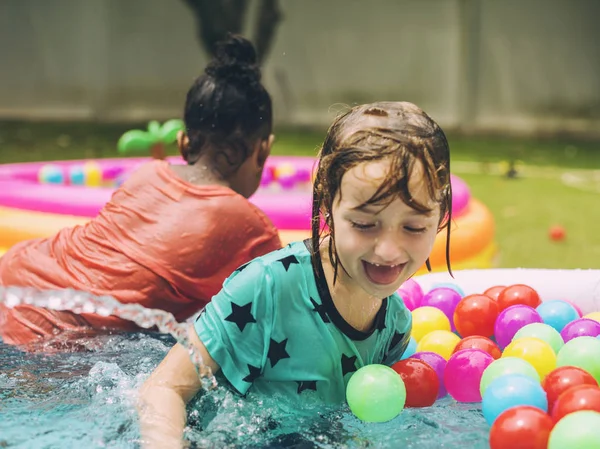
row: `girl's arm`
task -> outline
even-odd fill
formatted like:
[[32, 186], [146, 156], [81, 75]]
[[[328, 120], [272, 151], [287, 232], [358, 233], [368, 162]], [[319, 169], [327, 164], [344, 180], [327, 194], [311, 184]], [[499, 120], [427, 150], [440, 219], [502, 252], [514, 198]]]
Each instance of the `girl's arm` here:
[[[162, 361], [142, 387], [140, 393], [140, 400], [138, 408], [142, 441], [142, 448], [174, 448], [183, 447], [183, 431], [186, 424], [186, 403], [194, 397], [201, 387], [196, 369], [192, 363], [187, 350], [181, 344], [176, 344]], [[189, 338], [201, 355], [205, 365], [211, 368], [214, 375], [220, 368], [216, 362], [211, 358], [192, 325], [189, 330]]]

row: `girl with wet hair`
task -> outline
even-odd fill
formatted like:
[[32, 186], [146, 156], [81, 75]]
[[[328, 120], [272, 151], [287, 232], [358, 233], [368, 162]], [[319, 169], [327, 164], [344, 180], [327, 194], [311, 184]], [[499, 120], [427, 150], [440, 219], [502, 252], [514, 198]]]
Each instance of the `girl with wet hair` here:
[[[240, 36], [231, 36], [218, 46], [216, 56], [188, 91], [184, 114], [186, 130], [178, 135], [178, 144], [186, 165], [172, 165], [165, 161], [155, 160], [143, 165], [119, 188], [98, 215], [85, 225], [62, 230], [53, 237], [23, 242], [10, 249], [0, 260], [0, 285], [30, 287], [42, 290], [77, 289], [99, 296], [110, 295], [123, 303], [133, 303], [170, 312], [181, 322], [202, 309], [236, 268], [252, 259], [282, 247], [278, 233], [266, 215], [247, 200], [257, 189], [273, 142], [271, 98], [261, 83], [255, 50], [251, 43]], [[10, 309], [0, 304], [0, 335], [5, 343], [22, 345], [47, 339], [65, 331], [86, 332], [90, 329], [135, 330], [131, 322], [112, 316], [106, 317], [91, 313], [77, 314], [37, 308], [24, 305]]]
[[[337, 118], [329, 130], [320, 152], [314, 188], [312, 237], [255, 259], [234, 272], [189, 329], [190, 338], [203, 358], [204, 364], [242, 395], [248, 392], [301, 400], [313, 395], [328, 403], [344, 402], [346, 385], [354, 372], [365, 365], [381, 363], [391, 365], [401, 359], [410, 339], [411, 315], [396, 290], [427, 261], [438, 232], [447, 226], [451, 215], [450, 160], [449, 147], [443, 131], [427, 114], [413, 104], [400, 102], [381, 102], [355, 107]], [[186, 420], [185, 405], [201, 388], [200, 379], [186, 349], [177, 343], [142, 387], [140, 407], [141, 429], [145, 447], [180, 444]]]

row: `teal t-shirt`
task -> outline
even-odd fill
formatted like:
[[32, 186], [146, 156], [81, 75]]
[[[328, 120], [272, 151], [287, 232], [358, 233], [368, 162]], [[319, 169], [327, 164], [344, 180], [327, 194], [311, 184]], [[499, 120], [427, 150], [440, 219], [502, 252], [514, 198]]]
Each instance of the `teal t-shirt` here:
[[258, 258], [239, 268], [224, 282], [222, 290], [215, 296], [195, 321], [195, 329], [213, 359], [220, 365], [222, 373], [237, 391], [244, 395], [252, 386], [252, 391], [271, 395], [280, 394], [291, 396], [314, 394], [329, 403], [344, 402], [346, 385], [352, 374], [362, 366], [379, 363], [391, 365], [400, 359], [409, 342], [412, 321], [410, 313], [399, 296], [395, 294], [383, 300], [372, 330], [364, 332], [355, 329], [344, 320], [333, 304], [321, 265], [315, 276], [309, 250], [309, 241], [297, 242]]

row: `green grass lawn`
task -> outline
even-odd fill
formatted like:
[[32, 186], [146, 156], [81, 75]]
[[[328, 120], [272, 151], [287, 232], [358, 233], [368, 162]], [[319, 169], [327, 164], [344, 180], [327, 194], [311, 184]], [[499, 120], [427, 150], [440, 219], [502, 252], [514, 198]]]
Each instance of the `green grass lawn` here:
[[[487, 205], [495, 216], [497, 228], [497, 241], [501, 252], [500, 267], [600, 268], [600, 175], [590, 170], [600, 170], [600, 142], [579, 142], [564, 140], [534, 140], [454, 136], [449, 135], [452, 152], [453, 172], [464, 178], [470, 186], [473, 194]], [[110, 157], [118, 156], [115, 146], [120, 135], [127, 130], [145, 126], [117, 125], [0, 122], [0, 163], [27, 161]], [[314, 155], [325, 134], [325, 130], [279, 130], [273, 154]], [[548, 228], [556, 224], [563, 226], [567, 233], [566, 241], [554, 242], [548, 238]], [[520, 176], [516, 179], [508, 179], [501, 173], [508, 160], [519, 161], [517, 166]], [[169, 152], [176, 155], [176, 149], [172, 147]]]

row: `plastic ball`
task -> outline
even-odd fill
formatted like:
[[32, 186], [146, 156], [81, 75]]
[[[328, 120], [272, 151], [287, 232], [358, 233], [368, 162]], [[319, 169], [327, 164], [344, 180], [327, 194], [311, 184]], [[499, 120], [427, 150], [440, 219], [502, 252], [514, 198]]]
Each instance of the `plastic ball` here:
[[516, 284], [507, 287], [500, 293], [497, 300], [500, 311], [501, 311], [511, 306], [518, 305], [526, 305], [532, 308], [535, 308], [540, 305], [541, 300], [536, 290], [529, 286], [522, 284]]
[[411, 336], [419, 343], [424, 336], [433, 331], [440, 330], [445, 330], [450, 331], [450, 322], [444, 313], [438, 309], [433, 307], [418, 307], [412, 311], [412, 329]]
[[536, 407], [528, 406], [517, 406], [508, 409], [499, 415], [491, 427], [489, 441], [490, 445], [490, 449], [547, 449], [549, 437], [554, 424], [553, 420], [542, 410]]
[[582, 337], [586, 336], [593, 337], [600, 335], [600, 323], [594, 320], [586, 318], [579, 318], [566, 325], [561, 332], [561, 335], [564, 341], [567, 342], [573, 339], [578, 337]]
[[77, 185], [81, 186], [85, 184], [85, 174], [82, 166], [78, 165], [74, 165], [69, 167], [68, 173], [69, 177], [69, 183], [72, 185]]
[[488, 385], [496, 379], [505, 375], [518, 374], [526, 376], [539, 383], [540, 381], [540, 376], [533, 366], [528, 362], [522, 359], [514, 357], [504, 357], [494, 361], [487, 367], [482, 376], [480, 383], [480, 393], [483, 398]]
[[454, 353], [464, 349], [479, 349], [491, 355], [495, 359], [500, 358], [502, 353], [499, 347], [493, 341], [486, 337], [478, 336], [471, 336], [463, 339], [458, 343], [454, 350]]
[[600, 413], [592, 411], [578, 411], [566, 416], [556, 424], [550, 434], [548, 449], [598, 449], [600, 446], [599, 441], [600, 417]]
[[411, 278], [406, 281], [400, 286], [399, 291], [407, 292], [412, 298], [415, 304], [415, 308], [420, 307], [422, 299], [424, 294], [422, 288], [418, 282]]
[[525, 326], [518, 330], [516, 334], [514, 335], [513, 340], [520, 338], [529, 337], [537, 338], [549, 344], [557, 355], [564, 344], [563, 339], [559, 332], [549, 325], [542, 323], [533, 323]]
[[583, 318], [590, 319], [591, 319], [600, 323], [600, 312], [592, 312], [583, 316]]
[[579, 337], [565, 343], [563, 347], [559, 352], [557, 359], [557, 366], [573, 366], [581, 368], [593, 376], [596, 381], [600, 384], [600, 339], [592, 337]]
[[578, 385], [569, 388], [560, 395], [556, 401], [552, 410], [551, 415], [554, 421], [557, 422], [567, 415], [574, 412], [584, 410], [590, 410], [600, 412], [600, 388], [596, 385]]
[[478, 335], [487, 337], [491, 337], [494, 332], [494, 324], [498, 316], [499, 310], [496, 301], [485, 295], [474, 294], [464, 297], [458, 304], [454, 313], [454, 322], [457, 332], [463, 337]]
[[415, 297], [415, 294], [409, 291], [408, 291], [401, 288], [396, 291], [401, 298], [404, 304], [407, 308], [411, 312], [419, 307], [420, 307], [420, 298]]
[[87, 161], [83, 166], [82, 170], [85, 176], [85, 185], [89, 187], [98, 187], [101, 185], [103, 177], [101, 168], [97, 162], [91, 161]]
[[564, 392], [572, 387], [580, 385], [587, 385], [598, 386], [597, 381], [586, 371], [580, 368], [572, 366], [560, 366], [547, 375], [542, 383], [542, 386], [547, 393], [548, 403], [548, 409], [551, 414], [556, 401], [560, 396]]
[[555, 225], [550, 227], [548, 232], [549, 234], [549, 238], [553, 241], [560, 241], [564, 240], [566, 236], [566, 232], [564, 228], [559, 225]]
[[433, 352], [441, 355], [444, 359], [448, 360], [453, 353], [456, 346], [460, 341], [460, 337], [448, 330], [436, 330], [425, 335], [417, 344], [417, 352]]
[[425, 362], [434, 369], [437, 375], [439, 383], [439, 387], [437, 397], [437, 399], [443, 398], [447, 395], [447, 391], [445, 387], [444, 380], [444, 372], [447, 362], [443, 357], [436, 353], [430, 352], [418, 352], [409, 357], [416, 359], [421, 360]]
[[529, 337], [525, 337], [512, 341], [505, 349], [502, 357], [515, 357], [520, 358], [530, 363], [536, 370], [541, 380], [545, 378], [547, 374], [556, 368], [557, 364], [557, 356], [549, 344], [536, 338]]
[[536, 308], [544, 323], [549, 325], [559, 332], [561, 332], [568, 323], [579, 318], [580, 316], [575, 308], [568, 302], [560, 300], [544, 301]]
[[273, 181], [274, 179], [273, 168], [271, 167], [265, 167], [263, 170], [260, 183], [261, 187], [266, 187], [270, 185]]
[[396, 417], [403, 410], [406, 398], [406, 389], [401, 377], [392, 369], [384, 365], [374, 364], [362, 367], [353, 374], [346, 387], [346, 398], [351, 411], [359, 419], [366, 422], [386, 422]]
[[65, 184], [65, 177], [64, 172], [61, 166], [53, 164], [49, 164], [42, 166], [38, 173], [38, 182], [41, 184]]
[[401, 358], [401, 360], [407, 359], [408, 358], [412, 356], [416, 351], [417, 345], [416, 340], [412, 337], [410, 337], [410, 339], [406, 349], [405, 350]]
[[454, 331], [455, 329], [453, 322], [453, 316], [457, 305], [463, 297], [454, 289], [444, 287], [440, 287], [431, 290], [423, 296], [421, 306], [428, 306], [437, 308], [443, 312], [447, 316], [451, 326], [451, 330]]
[[524, 305], [515, 305], [505, 309], [499, 314], [494, 327], [494, 335], [498, 344], [501, 348], [508, 346], [513, 339], [514, 335], [522, 328], [527, 325], [533, 323], [541, 323], [542, 319], [534, 308]]
[[436, 400], [439, 389], [439, 380], [435, 371], [429, 364], [422, 360], [411, 358], [393, 364], [392, 369], [398, 373], [404, 382], [406, 389], [406, 398], [405, 407], [425, 407], [433, 405]]
[[462, 297], [466, 296], [464, 291], [461, 287], [456, 284], [449, 282], [439, 282], [441, 283], [437, 283], [433, 284], [432, 289], [437, 288], [449, 288], [454, 290], [459, 293], [461, 297]]
[[505, 286], [491, 286], [482, 293], [488, 296], [497, 301], [499, 294], [507, 287]]
[[490, 426], [493, 424], [501, 413], [513, 407], [520, 406], [530, 406], [538, 408], [544, 412], [547, 412], [547, 401], [546, 394], [539, 383], [527, 376], [516, 374], [510, 374], [498, 378], [491, 382], [484, 393], [482, 404], [482, 410], [484, 417]]
[[488, 366], [494, 361], [493, 357], [486, 352], [478, 349], [464, 349], [452, 355], [448, 361], [445, 369], [444, 378], [444, 382], [448, 392], [457, 402], [479, 402], [483, 399], [480, 393], [480, 384], [483, 373]]

